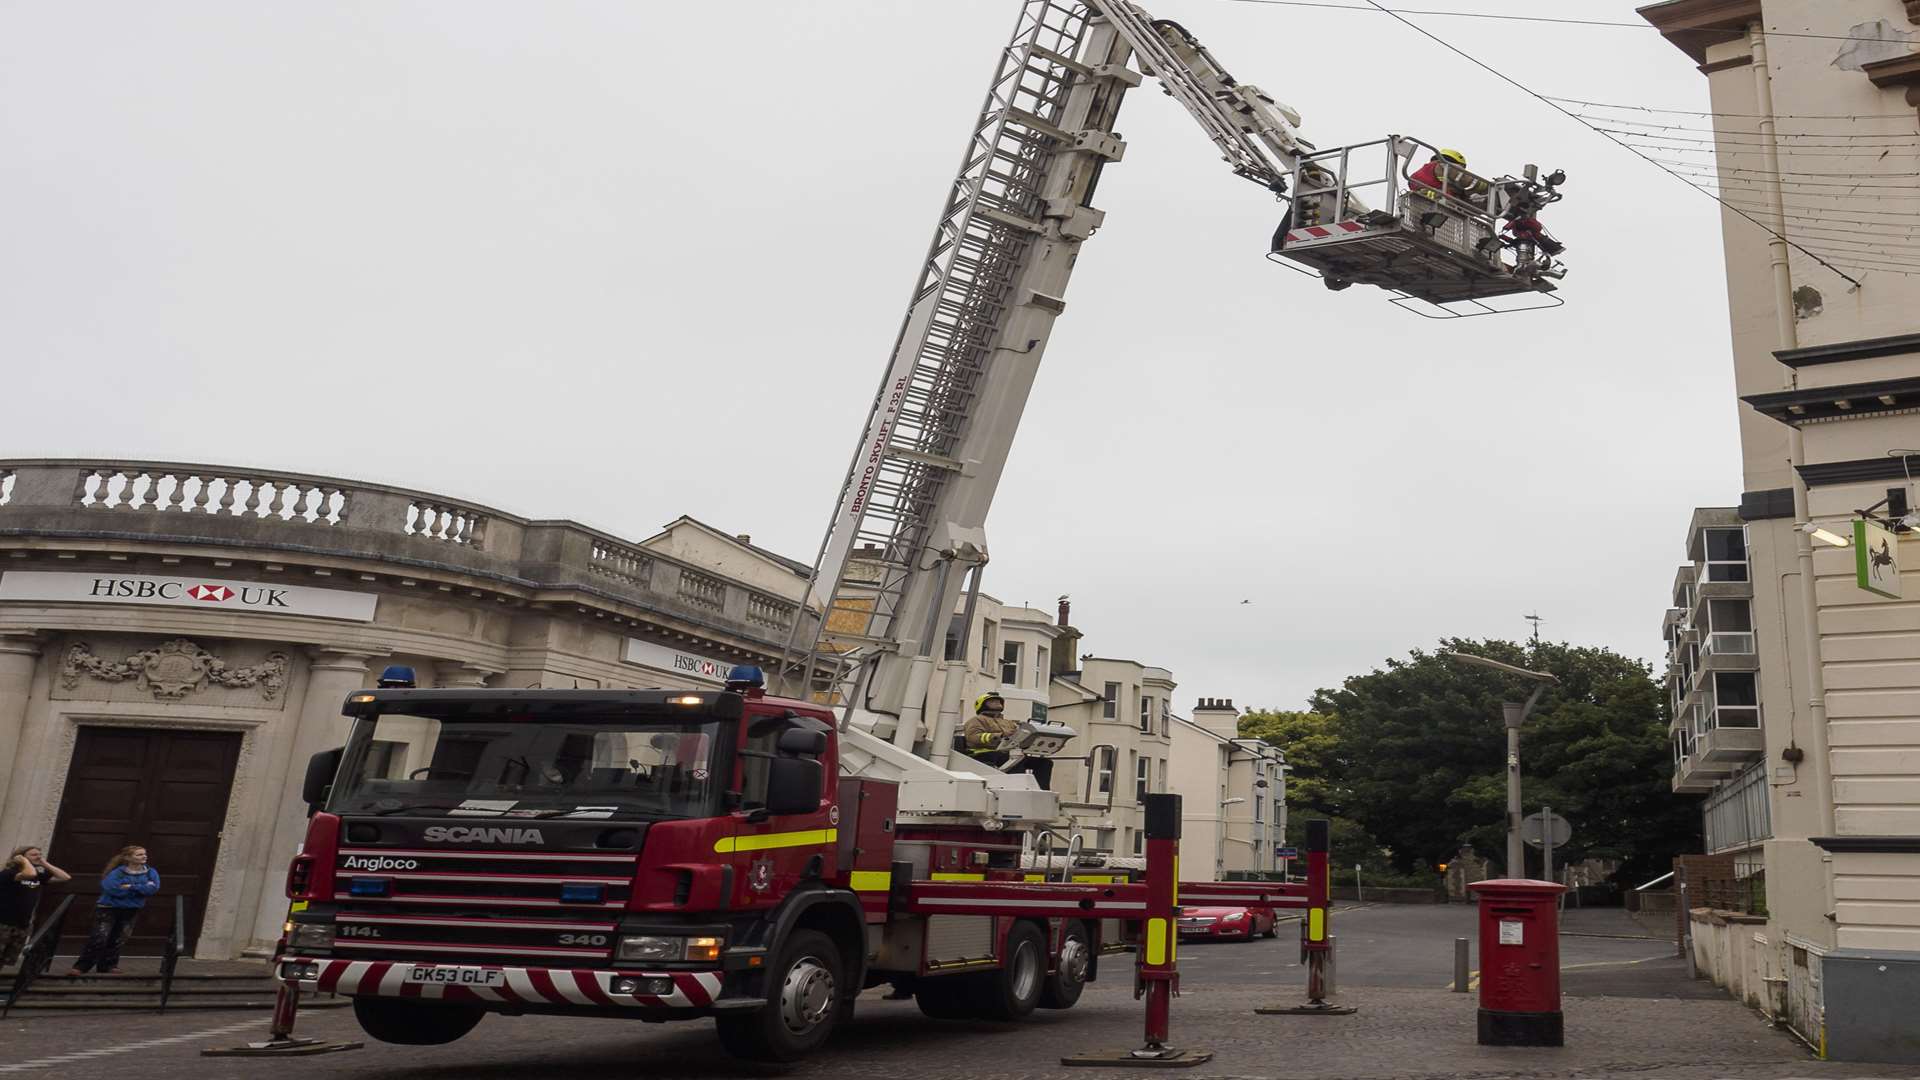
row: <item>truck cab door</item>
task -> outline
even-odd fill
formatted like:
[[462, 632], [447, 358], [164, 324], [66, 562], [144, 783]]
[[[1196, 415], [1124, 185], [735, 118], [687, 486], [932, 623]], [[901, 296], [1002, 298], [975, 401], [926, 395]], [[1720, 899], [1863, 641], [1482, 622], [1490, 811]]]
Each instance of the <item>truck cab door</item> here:
[[754, 717], [742, 726], [736, 790], [742, 794], [739, 807], [732, 815], [732, 836], [719, 842], [733, 872], [735, 909], [771, 908], [807, 879], [831, 877], [835, 873], [838, 812], [833, 800], [831, 740], [827, 726], [811, 718], [791, 714]]

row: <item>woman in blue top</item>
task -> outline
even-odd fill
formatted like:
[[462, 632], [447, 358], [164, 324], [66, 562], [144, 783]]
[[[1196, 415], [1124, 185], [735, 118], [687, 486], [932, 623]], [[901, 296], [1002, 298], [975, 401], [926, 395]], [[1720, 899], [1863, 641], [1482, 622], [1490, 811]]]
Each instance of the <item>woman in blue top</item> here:
[[77, 976], [96, 969], [109, 974], [119, 974], [119, 953], [134, 921], [147, 901], [160, 887], [158, 872], [148, 865], [146, 849], [139, 845], [128, 845], [120, 850], [108, 864], [101, 882], [101, 896], [96, 907], [94, 922], [82, 952], [68, 975]]

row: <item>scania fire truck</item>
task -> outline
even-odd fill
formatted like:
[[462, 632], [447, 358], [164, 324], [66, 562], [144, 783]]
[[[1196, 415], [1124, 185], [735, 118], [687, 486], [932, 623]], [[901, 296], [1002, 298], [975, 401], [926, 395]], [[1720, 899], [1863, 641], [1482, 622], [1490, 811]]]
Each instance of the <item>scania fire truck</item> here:
[[[278, 964], [279, 976], [303, 992], [351, 995], [357, 1020], [374, 1039], [401, 1044], [444, 1044], [469, 1032], [487, 1013], [607, 1015], [657, 1021], [713, 1016], [725, 1047], [746, 1058], [789, 1060], [822, 1043], [862, 989], [887, 983], [911, 993], [928, 1016], [1016, 1019], [1038, 1008], [1068, 1009], [1098, 972], [1104, 925], [1136, 925], [1147, 912], [1142, 885], [1066, 883], [1066, 874], [1028, 871], [1004, 830], [903, 824], [893, 781], [841, 776], [833, 713], [810, 702], [766, 696], [757, 669], [737, 669], [726, 691], [372, 690], [351, 694], [345, 710], [355, 721], [345, 747], [314, 757], [305, 786], [315, 813], [287, 883], [294, 902]], [[1307, 906], [1301, 886], [1210, 883], [1186, 889], [1262, 910]]]

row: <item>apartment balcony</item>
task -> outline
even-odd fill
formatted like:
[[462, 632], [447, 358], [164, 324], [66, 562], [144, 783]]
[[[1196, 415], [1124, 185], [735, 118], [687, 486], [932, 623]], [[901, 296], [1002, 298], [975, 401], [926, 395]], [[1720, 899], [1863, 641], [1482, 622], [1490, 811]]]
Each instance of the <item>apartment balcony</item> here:
[[1697, 611], [1707, 599], [1740, 598], [1752, 598], [1753, 588], [1749, 574], [1743, 580], [1726, 580], [1725, 575], [1717, 573], [1710, 577], [1704, 572], [1695, 584], [1693, 611]]
[[1672, 791], [1677, 794], [1705, 794], [1711, 791], [1716, 783], [1732, 775], [1734, 769], [1730, 766], [1706, 762], [1696, 748], [1696, 753], [1682, 757], [1675, 767], [1672, 779]]
[[1700, 654], [1700, 674], [1725, 671], [1751, 672], [1759, 670], [1755, 636], [1752, 632], [1715, 632], [1702, 635]]
[[1739, 727], [1717, 726], [1698, 736], [1695, 754], [1708, 768], [1724, 768], [1729, 774], [1739, 767], [1762, 758], [1765, 753], [1764, 733], [1759, 727]]

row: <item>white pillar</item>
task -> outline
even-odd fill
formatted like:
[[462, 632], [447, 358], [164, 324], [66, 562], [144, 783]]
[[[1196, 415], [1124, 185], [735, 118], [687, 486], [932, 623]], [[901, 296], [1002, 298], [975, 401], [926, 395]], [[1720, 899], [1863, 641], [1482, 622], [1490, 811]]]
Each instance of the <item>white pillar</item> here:
[[[5, 807], [7, 793], [17, 760], [33, 683], [43, 642], [36, 633], [8, 631], [0, 635], [0, 810]], [[6, 843], [47, 843], [51, 838], [11, 840]]]
[[291, 738], [291, 747], [280, 802], [275, 810], [268, 853], [268, 869], [256, 918], [255, 939], [270, 941], [276, 939], [285, 915], [285, 903], [279, 888], [280, 877], [305, 837], [308, 816], [300, 791], [309, 759], [316, 753], [343, 745], [350, 723], [341, 713], [347, 695], [368, 685], [370, 662], [376, 654], [338, 649], [318, 648], [311, 650], [306, 690]]

